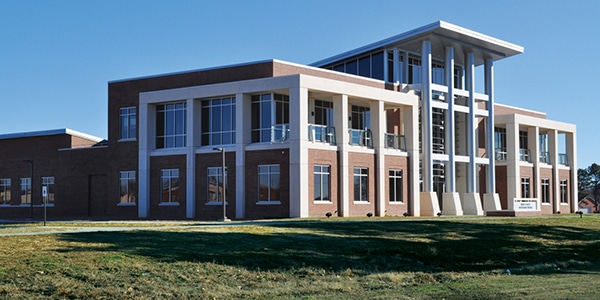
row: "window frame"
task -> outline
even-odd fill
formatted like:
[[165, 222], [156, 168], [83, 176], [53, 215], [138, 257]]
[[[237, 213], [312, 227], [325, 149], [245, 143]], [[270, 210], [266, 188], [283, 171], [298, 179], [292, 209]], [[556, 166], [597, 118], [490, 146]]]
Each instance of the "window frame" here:
[[24, 206], [28, 206], [32, 204], [32, 192], [31, 177], [22, 177], [24, 178], [20, 178], [20, 205]]
[[[404, 197], [403, 193], [404, 189], [403, 184], [404, 184], [403, 175], [403, 169], [389, 169], [388, 174], [388, 193], [389, 197], [388, 201], [391, 203], [397, 203], [399, 204], [404, 203]], [[397, 184], [399, 180], [399, 185]], [[399, 190], [396, 188], [399, 187]], [[391, 189], [394, 188], [394, 190]]]
[[530, 178], [528, 177], [521, 177], [521, 198], [522, 198], [526, 199], [531, 198], [531, 185]]
[[544, 204], [549, 204], [550, 202], [550, 179], [548, 178], [542, 178], [541, 181], [541, 203]]
[[0, 178], [0, 206], [4, 206], [9, 205], [12, 199], [11, 186], [11, 179], [9, 178]]
[[560, 179], [559, 183], [560, 197], [560, 204], [568, 204], [569, 197], [568, 196], [568, 180], [566, 179]]
[[[258, 179], [258, 197], [257, 204], [281, 204], [281, 168], [280, 164], [265, 164], [263, 165], [258, 165], [257, 169]], [[265, 175], [267, 179], [267, 188], [268, 194], [266, 198], [261, 195], [261, 181]], [[274, 186], [279, 189], [276, 194], [278, 199], [271, 199], [273, 187]], [[273, 181], [274, 178], [277, 181]]]
[[[316, 203], [331, 203], [331, 165], [315, 164], [313, 167], [313, 176], [314, 180], [313, 185], [313, 201]], [[317, 197], [317, 189], [318, 191], [318, 200]], [[322, 188], [325, 186], [327, 188]], [[327, 194], [327, 197], [324, 195]]]
[[[290, 117], [289, 109], [290, 105], [289, 95], [277, 93], [264, 93], [260, 94], [251, 95], [251, 143], [270, 143], [277, 140], [287, 140], [287, 130], [289, 129]], [[272, 135], [277, 130], [281, 130], [282, 137], [278, 138]], [[279, 125], [283, 128], [275, 128], [273, 127]]]
[[[225, 97], [206, 99], [201, 100], [201, 120], [200, 124], [201, 138], [201, 146], [208, 146], [233, 145], [236, 143], [236, 96], [225, 96]], [[230, 118], [226, 120], [225, 115], [226, 110], [230, 112]], [[228, 142], [224, 142], [225, 137], [229, 136]], [[219, 142], [215, 141], [217, 136], [219, 137]], [[230, 129], [226, 130], [227, 126]]]
[[119, 141], [133, 141], [137, 139], [137, 108], [134, 106], [130, 107], [124, 107], [120, 108], [120, 116], [119, 120], [120, 124], [119, 131], [120, 129], [119, 136]]
[[[136, 195], [137, 187], [136, 171], [129, 170], [127, 171], [119, 171], [119, 180], [120, 192], [118, 206], [135, 206], [137, 203], [137, 199]], [[123, 188], [124, 186], [127, 192], [123, 193]], [[125, 196], [126, 201], [123, 200]], [[131, 192], [133, 189], [134, 193]]]
[[[180, 205], [179, 200], [180, 180], [179, 173], [179, 169], [161, 169], [160, 184], [160, 193], [159, 206], [170, 206], [168, 205], [176, 206]], [[165, 188], [167, 190], [168, 196], [165, 202]], [[165, 182], [168, 182], [168, 186], [165, 186]]]
[[46, 187], [46, 191], [47, 191], [46, 197], [42, 197], [42, 204], [46, 204], [48, 206], [54, 206], [55, 202], [55, 177], [51, 176], [41, 177], [41, 186], [42, 192], [44, 187]]
[[[353, 167], [353, 185], [354, 203], [369, 203], [369, 169], [362, 167]], [[359, 184], [357, 185], [357, 179]]]
[[156, 149], [168, 149], [183, 148], [187, 146], [187, 102], [173, 102], [169, 103], [156, 105], [156, 127], [155, 133]]
[[[223, 178], [222, 166], [216, 167], [207, 167], [207, 200], [206, 205], [223, 205], [222, 191], [220, 194], [218, 188], [215, 190], [217, 191], [216, 196], [216, 201], [211, 201], [211, 195], [210, 182], [211, 178], [216, 177], [217, 181], [217, 187], [224, 186], [225, 196], [227, 196], [228, 192], [228, 170], [227, 165], [225, 168], [224, 179]], [[215, 171], [217, 172], [211, 175]], [[224, 180], [224, 184], [223, 181]]]

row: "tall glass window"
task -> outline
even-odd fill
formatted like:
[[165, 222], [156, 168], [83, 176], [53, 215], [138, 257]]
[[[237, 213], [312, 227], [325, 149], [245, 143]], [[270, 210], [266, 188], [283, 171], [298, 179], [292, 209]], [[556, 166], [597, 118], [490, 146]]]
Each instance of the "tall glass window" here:
[[135, 171], [120, 171], [120, 203], [136, 203], [137, 193], [137, 184], [136, 180]]
[[329, 202], [331, 201], [330, 188], [330, 165], [314, 165], [314, 201], [324, 201]]
[[411, 84], [420, 83], [421, 81], [421, 61], [419, 58], [413, 57], [409, 57], [408, 60], [408, 83]]
[[389, 170], [389, 202], [396, 202], [400, 203], [404, 202], [403, 199], [403, 170], [397, 170], [391, 169], [393, 170]]
[[43, 198], [43, 201], [48, 204], [52, 205], [56, 202], [55, 201], [54, 177], [42, 177], [42, 191], [46, 190], [45, 195]]
[[272, 165], [258, 165], [259, 197], [259, 202], [280, 201], [280, 164], [274, 164]]
[[567, 184], [567, 180], [565, 179], [561, 179], [560, 182], [560, 199], [561, 203], [568, 203], [568, 195]]
[[521, 179], [521, 197], [524, 198], [529, 198], [531, 197], [530, 184], [530, 178], [528, 177], [524, 177], [522, 178]]
[[368, 107], [357, 106], [353, 105], [352, 108], [351, 114], [352, 124], [352, 129], [354, 129], [365, 130], [370, 129], [370, 108]]
[[328, 101], [315, 100], [315, 124], [323, 125], [328, 126], [334, 126], [334, 118], [333, 103]]
[[186, 103], [170, 103], [172, 104], [157, 105], [156, 110], [156, 148], [171, 148], [186, 147]]
[[31, 198], [32, 194], [31, 193], [31, 178], [20, 178], [21, 205], [30, 204], [32, 199]]
[[227, 97], [202, 101], [201, 129], [202, 133], [202, 137], [201, 142], [203, 146], [208, 145], [224, 145], [235, 144], [235, 136], [236, 120], [235, 97]]
[[359, 201], [368, 202], [368, 169], [364, 168], [354, 167], [354, 201]]
[[432, 83], [437, 84], [444, 85], [445, 83], [445, 68], [443, 64], [441, 63], [433, 62], [432, 65]]
[[136, 130], [137, 126], [136, 123], [136, 107], [128, 107], [120, 109], [120, 140], [132, 139], [136, 139]]
[[225, 169], [225, 179], [223, 178], [222, 167], [207, 167], [207, 179], [208, 199], [208, 203], [223, 203], [223, 194], [227, 195], [227, 166]]
[[494, 133], [494, 139], [496, 160], [503, 161], [507, 160], [507, 151], [506, 146], [507, 148], [506, 135], [506, 129], [504, 128], [496, 127]]
[[11, 196], [11, 179], [0, 179], [0, 205], [6, 205], [10, 204]]
[[549, 203], [550, 201], [550, 182], [548, 178], [542, 178], [541, 181], [541, 190], [542, 194], [541, 201], [543, 203]]
[[161, 203], [179, 203], [179, 169], [162, 169], [161, 172], [161, 197], [160, 199]]
[[289, 96], [281, 94], [262, 94], [260, 95], [254, 95], [251, 97], [252, 121], [252, 142], [264, 142], [283, 141], [287, 140], [289, 121]]

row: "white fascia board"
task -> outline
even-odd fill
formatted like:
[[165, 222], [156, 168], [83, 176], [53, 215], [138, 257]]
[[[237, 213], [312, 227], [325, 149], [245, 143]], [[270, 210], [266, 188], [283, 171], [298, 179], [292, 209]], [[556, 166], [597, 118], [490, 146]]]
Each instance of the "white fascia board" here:
[[547, 129], [558, 130], [559, 132], [572, 133], [576, 133], [576, 125], [574, 124], [557, 121], [546, 119], [539, 118], [517, 114], [509, 114], [507, 115], [503, 115], [495, 116], [495, 124], [501, 125], [506, 124], [515, 123], [520, 125], [537, 127], [543, 129]]
[[89, 140], [95, 142], [99, 142], [104, 139], [98, 137], [80, 132], [66, 128], [63, 129], [58, 129], [38, 131], [15, 133], [13, 133], [0, 135], [0, 140], [4, 139], [25, 138], [32, 137], [48, 136], [65, 134], [74, 136]]
[[496, 102], [494, 104], [495, 106], [499, 106], [522, 111], [529, 112], [546, 116], [546, 113], [544, 112], [537, 111], [514, 106], [503, 104]]

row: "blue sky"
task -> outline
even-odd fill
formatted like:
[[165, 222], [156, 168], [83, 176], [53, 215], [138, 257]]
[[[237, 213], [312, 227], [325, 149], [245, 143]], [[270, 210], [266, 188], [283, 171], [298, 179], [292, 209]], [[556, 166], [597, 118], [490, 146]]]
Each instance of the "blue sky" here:
[[596, 1], [422, 1], [282, 0], [264, 1], [224, 0], [212, 1], [139, 1], [135, 0], [103, 1], [52, 1], [0, 0], [0, 134], [50, 129], [67, 128], [107, 138], [107, 83], [112, 80], [211, 67], [273, 58], [297, 63], [306, 64], [437, 21], [442, 20], [525, 47], [525, 53], [495, 63], [495, 89], [497, 102], [547, 113], [548, 119], [577, 124], [578, 158], [580, 168], [600, 162], [597, 118], [600, 113], [600, 102], [593, 92], [600, 77], [600, 60], [594, 56], [600, 48], [600, 2]]

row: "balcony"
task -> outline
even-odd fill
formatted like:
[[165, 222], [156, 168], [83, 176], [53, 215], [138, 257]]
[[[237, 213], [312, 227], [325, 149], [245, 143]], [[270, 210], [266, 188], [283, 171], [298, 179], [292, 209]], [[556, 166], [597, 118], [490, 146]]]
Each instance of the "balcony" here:
[[369, 130], [349, 129], [350, 143], [350, 145], [354, 145], [365, 146], [369, 148], [372, 148], [372, 132]]
[[335, 132], [335, 127], [320, 125], [308, 124], [308, 132], [309, 136], [308, 137], [309, 141], [324, 143], [332, 145], [336, 145]]
[[531, 157], [529, 149], [519, 149], [519, 157], [520, 161], [529, 162], [531, 162], [530, 157]]
[[549, 152], [540, 152], [540, 156], [539, 160], [541, 163], [550, 164], [551, 164], [551, 161]]
[[567, 154], [563, 153], [559, 153], [558, 156], [558, 163], [561, 165], [568, 166], [568, 159]]
[[495, 151], [495, 160], [498, 161], [506, 161], [507, 159], [507, 152], [505, 148], [496, 148]]
[[288, 141], [290, 129], [288, 124], [277, 124], [271, 126], [271, 141], [272, 143], [277, 142], [284, 142]]
[[390, 133], [385, 133], [385, 148], [393, 149], [397, 149], [402, 151], [406, 151], [406, 143], [405, 136], [403, 135], [398, 135]]

